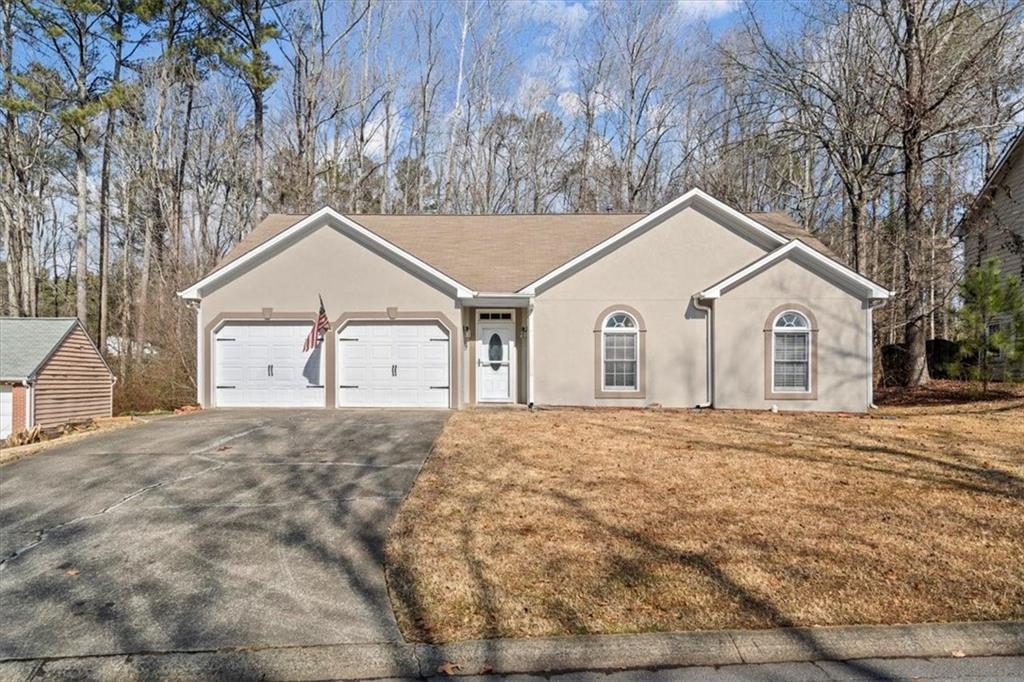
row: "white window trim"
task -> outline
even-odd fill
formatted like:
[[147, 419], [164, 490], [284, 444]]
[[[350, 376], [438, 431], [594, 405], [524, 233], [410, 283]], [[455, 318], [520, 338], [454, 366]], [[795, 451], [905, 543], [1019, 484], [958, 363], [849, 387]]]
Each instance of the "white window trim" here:
[[[639, 391], [640, 379], [640, 338], [639, 321], [631, 314], [623, 310], [617, 310], [608, 314], [602, 322], [601, 329], [601, 391], [609, 392], [635, 393]], [[634, 339], [634, 357], [632, 361], [634, 365], [634, 382], [632, 386], [608, 386], [606, 382], [607, 377], [606, 362], [606, 338], [608, 334], [625, 335], [632, 335]], [[615, 328], [609, 329], [607, 326], [609, 319], [616, 315], [624, 315], [633, 321], [633, 328]]]
[[[812, 385], [813, 381], [812, 370], [813, 354], [812, 347], [811, 324], [806, 315], [796, 310], [784, 310], [775, 317], [772, 324], [771, 337], [771, 359], [772, 363], [771, 372], [771, 393], [783, 393], [801, 395], [810, 395], [813, 391]], [[790, 387], [777, 387], [775, 382], [776, 352], [776, 339], [779, 334], [796, 335], [803, 335], [806, 340], [806, 362], [807, 370], [805, 387], [801, 389]], [[798, 328], [785, 328], [780, 330], [777, 326], [779, 319], [788, 314], [797, 314], [805, 321], [806, 327], [802, 329]]]

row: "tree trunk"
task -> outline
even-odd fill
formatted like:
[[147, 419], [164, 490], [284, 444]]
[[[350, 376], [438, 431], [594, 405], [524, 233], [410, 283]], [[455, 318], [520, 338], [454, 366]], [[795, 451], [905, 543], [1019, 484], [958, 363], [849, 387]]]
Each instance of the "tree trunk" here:
[[252, 92], [254, 111], [254, 140], [255, 144], [254, 157], [254, 192], [253, 225], [259, 223], [263, 217], [264, 142], [264, 93], [261, 87], [254, 87]]
[[925, 386], [930, 380], [927, 364], [926, 345], [926, 331], [925, 288], [922, 280], [922, 255], [924, 199], [922, 183], [924, 156], [921, 123], [923, 100], [923, 87], [918, 30], [918, 7], [911, 5], [911, 0], [903, 0], [901, 7], [904, 21], [904, 40], [901, 52], [905, 69], [902, 139], [904, 197], [903, 214], [906, 236], [904, 248], [905, 316], [905, 341], [907, 348], [907, 387]]
[[87, 268], [87, 198], [88, 194], [87, 177], [87, 153], [85, 147], [85, 130], [79, 130], [76, 148], [76, 181], [77, 203], [76, 256], [75, 274], [76, 292], [76, 315], [83, 324], [87, 324], [88, 301], [87, 294], [88, 273]]
[[152, 256], [153, 228], [154, 220], [151, 215], [147, 215], [144, 219], [143, 252], [141, 266], [139, 293], [136, 309], [136, 340], [141, 348], [145, 342], [146, 336], [146, 326], [148, 299], [148, 293], [150, 277], [150, 268]]
[[[96, 337], [98, 347], [102, 353], [106, 353], [108, 322], [109, 313], [108, 309], [109, 235], [109, 201], [111, 145], [116, 125], [117, 112], [113, 108], [108, 111], [104, 137], [101, 165], [101, 172], [99, 202], [99, 313]], [[118, 84], [120, 80], [123, 44], [124, 11], [119, 11], [114, 27], [115, 31], [115, 50], [112, 74], [112, 84]]]

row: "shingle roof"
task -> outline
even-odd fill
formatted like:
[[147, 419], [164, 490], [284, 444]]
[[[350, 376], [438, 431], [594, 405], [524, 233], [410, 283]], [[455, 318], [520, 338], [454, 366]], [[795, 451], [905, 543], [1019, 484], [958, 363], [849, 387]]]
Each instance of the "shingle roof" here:
[[[360, 214], [348, 215], [352, 220], [461, 283], [482, 293], [515, 292], [647, 215], [643, 213], [599, 213], [591, 214], [398, 215]], [[245, 237], [212, 269], [212, 273], [256, 248], [305, 218], [307, 214], [270, 214]], [[785, 213], [748, 213], [751, 218], [787, 238], [796, 238], [832, 258], [837, 257], [825, 245], [805, 231]], [[497, 259], [490, 257], [495, 253], [507, 256]]]
[[0, 380], [16, 381], [29, 379], [51, 355], [54, 350], [68, 334], [77, 323], [77, 318], [0, 318]]
[[778, 211], [762, 212], [748, 213], [747, 216], [776, 232], [790, 239], [797, 239], [832, 259], [841, 262], [843, 261], [826, 245], [798, 224], [788, 214]]

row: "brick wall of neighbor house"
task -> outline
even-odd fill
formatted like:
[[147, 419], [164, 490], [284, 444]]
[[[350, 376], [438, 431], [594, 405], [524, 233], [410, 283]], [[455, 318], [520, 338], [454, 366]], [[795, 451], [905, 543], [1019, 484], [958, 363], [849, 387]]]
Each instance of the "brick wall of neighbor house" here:
[[64, 424], [85, 421], [92, 418], [112, 416], [112, 377], [93, 346], [80, 327], [76, 327], [38, 373], [34, 387], [35, 397], [35, 422], [44, 428], [54, 428]]
[[11, 433], [15, 434], [20, 432], [26, 428], [27, 402], [28, 388], [19, 384], [14, 384], [12, 387], [12, 426]]
[[[767, 251], [691, 206], [536, 296], [534, 312], [534, 399], [537, 404], [629, 406], [660, 404], [669, 407], [691, 407], [706, 401], [706, 320], [703, 312], [693, 308], [690, 296], [764, 255]], [[645, 358], [641, 370], [646, 380], [645, 397], [625, 399], [595, 396], [595, 324], [602, 311], [619, 304], [635, 309], [646, 323]]]
[[[784, 410], [836, 411], [863, 412], [868, 408], [868, 372], [865, 304], [859, 298], [791, 260], [785, 259], [725, 292], [714, 304], [715, 405], [724, 408], [767, 408], [774, 404]], [[764, 330], [767, 319], [778, 307], [791, 304], [804, 307], [812, 313], [818, 325], [816, 357], [812, 358], [812, 374], [817, 374], [817, 400], [774, 399], [765, 397], [766, 365]]]
[[1023, 143], [1007, 161], [999, 176], [993, 179], [990, 199], [982, 198], [976, 218], [971, 222], [965, 245], [965, 262], [968, 267], [975, 266], [994, 256], [1000, 261], [1002, 273], [1020, 278], [1024, 283], [1024, 145]]

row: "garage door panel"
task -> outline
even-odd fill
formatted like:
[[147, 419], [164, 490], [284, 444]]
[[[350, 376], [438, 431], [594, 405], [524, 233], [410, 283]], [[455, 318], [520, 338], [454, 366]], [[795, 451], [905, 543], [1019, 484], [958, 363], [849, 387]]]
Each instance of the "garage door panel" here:
[[322, 362], [323, 346], [309, 352], [303, 352], [303, 344], [313, 322], [248, 322], [244, 323], [228, 323], [216, 333], [214, 366], [216, 390], [215, 405], [228, 407], [240, 406], [318, 407], [324, 405], [323, 370]]
[[422, 370], [422, 381], [432, 386], [446, 385], [448, 381], [448, 374], [446, 368], [434, 367], [424, 367]]
[[422, 406], [445, 407], [449, 406], [449, 345], [446, 333], [439, 325], [427, 323], [419, 324], [382, 322], [378, 323], [352, 323], [342, 331], [338, 342], [339, 376], [338, 406], [354, 405], [367, 406]]

